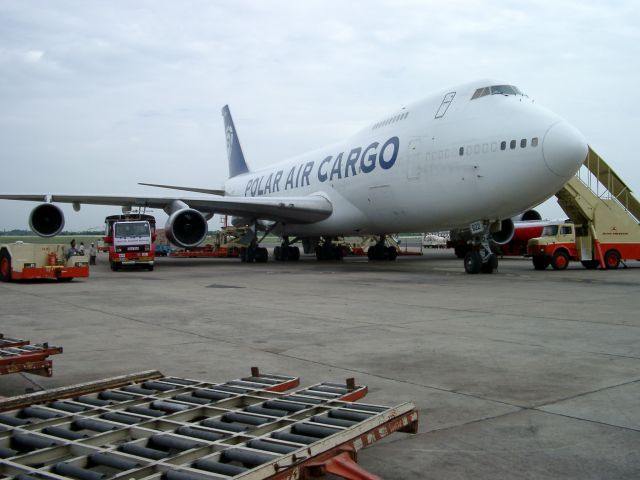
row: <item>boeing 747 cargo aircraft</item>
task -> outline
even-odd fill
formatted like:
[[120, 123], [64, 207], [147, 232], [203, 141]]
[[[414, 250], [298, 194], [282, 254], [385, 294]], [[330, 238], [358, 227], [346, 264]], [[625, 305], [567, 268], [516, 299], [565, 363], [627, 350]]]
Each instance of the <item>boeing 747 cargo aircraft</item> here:
[[523, 94], [519, 88], [499, 81], [483, 80], [443, 90], [377, 119], [343, 141], [259, 170], [251, 170], [245, 160], [229, 108], [223, 108], [229, 170], [229, 177], [222, 190], [167, 185], [145, 184], [190, 193], [153, 196], [38, 194], [1, 194], [0, 199], [44, 202], [33, 209], [29, 221], [33, 231], [42, 236], [55, 236], [64, 226], [64, 214], [53, 202], [73, 203], [77, 210], [81, 204], [119, 205], [125, 208], [140, 207], [162, 208], [169, 216], [165, 228], [168, 238], [179, 247], [191, 247], [200, 244], [208, 233], [207, 221], [214, 213], [234, 216], [236, 221], [254, 226], [255, 236], [244, 255], [245, 260], [267, 261], [267, 250], [259, 246], [258, 228], [280, 236], [283, 242], [277, 250], [278, 259], [296, 259], [300, 250], [293, 244], [301, 241], [306, 251], [316, 250], [319, 258], [340, 258], [340, 251], [331, 243], [335, 236], [373, 234], [381, 237], [368, 256], [373, 259], [395, 258], [384, 245], [385, 235], [392, 233], [468, 229], [473, 247], [464, 258], [465, 271], [492, 273], [497, 267], [497, 257], [491, 251], [489, 242], [506, 242], [513, 234], [513, 216], [538, 204], [556, 193], [577, 171], [587, 156], [587, 144], [583, 136], [569, 123]]

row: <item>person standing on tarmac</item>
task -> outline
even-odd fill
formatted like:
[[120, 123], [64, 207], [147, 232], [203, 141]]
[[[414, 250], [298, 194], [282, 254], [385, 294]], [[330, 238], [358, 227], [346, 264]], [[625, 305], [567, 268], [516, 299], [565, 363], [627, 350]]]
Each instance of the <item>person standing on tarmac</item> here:
[[84, 255], [85, 253], [85, 247], [83, 242], [80, 243], [79, 251], [79, 255]]
[[75, 239], [72, 239], [70, 242], [70, 247], [67, 253], [67, 258], [68, 258], [74, 255], [77, 255], [76, 243]]
[[89, 253], [90, 265], [96, 265], [97, 250], [93, 242], [90, 244]]

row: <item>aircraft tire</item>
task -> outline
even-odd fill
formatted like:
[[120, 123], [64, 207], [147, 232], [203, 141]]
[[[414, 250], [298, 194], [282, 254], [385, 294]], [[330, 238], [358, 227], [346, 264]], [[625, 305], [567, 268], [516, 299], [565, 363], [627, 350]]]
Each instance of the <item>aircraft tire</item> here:
[[569, 263], [569, 258], [567, 254], [563, 251], [557, 251], [553, 256], [551, 261], [551, 265], [554, 270], [565, 270]]
[[489, 257], [487, 262], [481, 264], [481, 273], [491, 274], [492, 273], [498, 268], [498, 259], [497, 255], [492, 253]]
[[299, 247], [296, 246], [292, 247], [290, 245], [288, 253], [288, 257], [289, 261], [298, 261], [300, 258], [300, 251]]
[[391, 246], [389, 246], [388, 248], [387, 246], [388, 260], [391, 261], [395, 261], [397, 257], [398, 253], [395, 247]]
[[479, 273], [482, 265], [480, 253], [476, 251], [469, 251], [465, 256], [464, 260], [464, 264], [465, 272], [471, 274], [475, 274]]
[[262, 247], [257, 247], [255, 253], [255, 259], [256, 263], [267, 263], [268, 259], [268, 253], [267, 249]]
[[606, 269], [618, 269], [620, 262], [620, 254], [615, 250], [610, 250], [605, 253], [604, 260], [605, 265]]
[[282, 249], [280, 246], [276, 246], [275, 248], [274, 246], [273, 254], [274, 260], [279, 261], [283, 260], [282, 259]]

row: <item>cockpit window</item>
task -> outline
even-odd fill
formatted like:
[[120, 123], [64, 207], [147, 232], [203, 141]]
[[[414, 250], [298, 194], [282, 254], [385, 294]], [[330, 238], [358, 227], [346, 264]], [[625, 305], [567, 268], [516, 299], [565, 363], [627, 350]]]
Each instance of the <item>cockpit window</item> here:
[[482, 97], [488, 95], [498, 94], [507, 95], [524, 95], [516, 86], [508, 85], [495, 85], [497, 86], [492, 86], [480, 88], [476, 90], [471, 98], [471, 100]]

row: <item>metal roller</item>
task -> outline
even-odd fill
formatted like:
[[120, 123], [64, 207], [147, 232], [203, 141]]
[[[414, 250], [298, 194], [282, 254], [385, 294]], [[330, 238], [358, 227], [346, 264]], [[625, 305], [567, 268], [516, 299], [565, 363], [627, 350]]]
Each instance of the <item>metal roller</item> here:
[[93, 406], [97, 406], [99, 407], [109, 405], [111, 404], [111, 402], [93, 397], [85, 395], [77, 397], [74, 400], [81, 403], [87, 404]]
[[305, 435], [307, 436], [323, 438], [330, 436], [342, 430], [338, 429], [307, 423], [300, 423], [292, 425], [292, 433]]
[[301, 403], [312, 404], [316, 405], [319, 404], [324, 403], [323, 400], [318, 400], [320, 399], [306, 397], [298, 395], [287, 395], [280, 397], [280, 398], [284, 400], [288, 400]]
[[299, 435], [287, 432], [272, 432], [271, 437], [281, 440], [308, 445], [319, 441], [319, 438], [315, 437], [311, 437], [302, 435]]
[[73, 431], [63, 427], [55, 426], [51, 426], [43, 429], [43, 433], [54, 436], [70, 440], [78, 440], [89, 437], [89, 435]]
[[153, 448], [157, 446], [164, 449], [171, 450], [185, 451], [188, 450], [201, 447], [205, 445], [204, 443], [196, 441], [184, 439], [168, 435], [152, 435], [149, 440], [149, 445]]
[[127, 401], [132, 400], [138, 397], [120, 392], [115, 391], [111, 390], [107, 390], [99, 393], [98, 396], [101, 399], [107, 400], [122, 401]]
[[126, 424], [130, 425], [142, 422], [146, 419], [137, 416], [124, 414], [115, 412], [108, 412], [100, 416], [103, 419]]
[[273, 420], [264, 418], [251, 415], [233, 412], [228, 412], [230, 413], [225, 413], [222, 417], [223, 421], [236, 422], [243, 423], [251, 425], [262, 425]]
[[119, 426], [113, 425], [90, 418], [78, 418], [73, 421], [72, 426], [78, 429], [83, 429], [102, 433], [107, 431], [114, 430]]
[[232, 397], [229, 393], [225, 393], [207, 389], [198, 389], [193, 392], [194, 396], [208, 399], [213, 400], [219, 400], [226, 399]]
[[267, 408], [271, 408], [275, 409], [284, 410], [288, 412], [296, 412], [307, 409], [311, 405], [304, 405], [292, 403], [284, 401], [276, 400], [270, 400], [263, 402], [263, 406]]
[[138, 385], [130, 385], [121, 388], [122, 391], [143, 395], [153, 395], [155, 392], [155, 390], [147, 389], [142, 387]]
[[203, 405], [211, 403], [210, 399], [198, 397], [191, 394], [180, 394], [173, 397], [176, 400], [185, 402], [199, 405]]
[[219, 390], [225, 392], [241, 394], [250, 393], [251, 391], [252, 390], [242, 388], [224, 385], [221, 385], [213, 387], [217, 390]]
[[254, 467], [273, 460], [276, 457], [273, 455], [260, 453], [237, 448], [232, 448], [222, 451], [221, 458], [225, 461], [230, 462], [235, 461], [239, 462], [247, 466]]
[[21, 426], [29, 424], [33, 423], [30, 420], [24, 419], [19, 418], [11, 415], [1, 414], [0, 415], [0, 423], [3, 423], [7, 425], [14, 426]]
[[47, 438], [37, 436], [34, 434], [20, 433], [16, 433], [12, 436], [13, 444], [21, 451], [29, 451], [35, 449], [40, 449], [60, 445], [60, 442]]
[[195, 468], [207, 471], [209, 472], [222, 474], [228, 476], [234, 476], [242, 473], [248, 470], [247, 468], [235, 465], [220, 462], [212, 460], [200, 459], [195, 461], [192, 465]]
[[19, 452], [15, 450], [8, 448], [0, 447], [0, 458], [4, 458], [3, 459], [12, 457], [18, 455]]
[[137, 444], [130, 443], [126, 443], [119, 446], [118, 449], [123, 452], [129, 454], [140, 457], [156, 460], [164, 459], [168, 456], [166, 452], [145, 447]]
[[159, 380], [168, 383], [172, 383], [183, 386], [189, 386], [194, 385], [201, 382], [186, 379], [171, 377], [164, 377]]
[[369, 414], [357, 412], [352, 412], [340, 409], [335, 409], [337, 410], [332, 410], [328, 412], [329, 417], [350, 420], [360, 422], [370, 418], [375, 414]]
[[154, 417], [160, 417], [165, 415], [164, 411], [152, 409], [147, 407], [137, 405], [133, 406], [127, 408], [126, 411], [131, 413], [149, 416]]
[[64, 414], [58, 412], [54, 412], [46, 410], [42, 408], [30, 406], [24, 408], [20, 411], [20, 415], [26, 417], [38, 418], [43, 419], [48, 419], [57, 418], [65, 416]]
[[348, 428], [358, 423], [357, 421], [348, 420], [344, 419], [331, 418], [327, 416], [313, 416], [310, 421], [314, 422], [331, 425], [339, 426]]
[[287, 454], [291, 452], [299, 449], [299, 447], [272, 442], [256, 439], [257, 440], [252, 440], [247, 443], [248, 446], [255, 449], [267, 451], [280, 454]]
[[220, 439], [225, 438], [227, 435], [221, 433], [215, 432], [206, 431], [204, 430], [186, 426], [180, 426], [175, 432], [181, 435], [202, 439], [209, 441], [216, 441]]
[[307, 395], [320, 398], [329, 400], [338, 398], [340, 394], [326, 393], [328, 392], [316, 391], [307, 389], [300, 392], [298, 392], [302, 395]]
[[142, 383], [142, 387], [156, 391], [166, 391], [173, 390], [179, 388], [179, 386], [157, 381], [147, 381]]
[[89, 407], [82, 405], [77, 404], [66, 401], [54, 401], [48, 405], [49, 407], [71, 413], [76, 413], [84, 411], [88, 409]]
[[106, 478], [106, 474], [89, 470], [67, 463], [59, 463], [53, 466], [53, 471], [62, 476], [76, 478], [80, 480], [101, 480]]
[[91, 453], [88, 457], [90, 462], [96, 465], [101, 465], [113, 468], [121, 471], [125, 471], [141, 467], [141, 463], [135, 461], [110, 454], [97, 452], [98, 453]]
[[355, 403], [357, 404], [350, 404], [344, 405], [343, 409], [344, 408], [349, 409], [354, 409], [371, 412], [378, 413], [384, 412], [390, 409], [387, 407], [382, 406], [368, 405], [359, 404]]
[[219, 420], [215, 419], [204, 419], [200, 424], [207, 427], [232, 432], [242, 432], [248, 429], [248, 427], [244, 425], [235, 424], [233, 423], [223, 422]]
[[266, 408], [258, 405], [252, 405], [254, 406], [249, 406], [244, 409], [247, 412], [260, 414], [268, 416], [278, 417], [282, 417], [286, 416], [290, 413], [288, 411], [270, 408]]
[[190, 409], [195, 407], [190, 405], [186, 405], [168, 401], [164, 400], [156, 400], [151, 403], [151, 407], [169, 413], [173, 413], [182, 411]]

